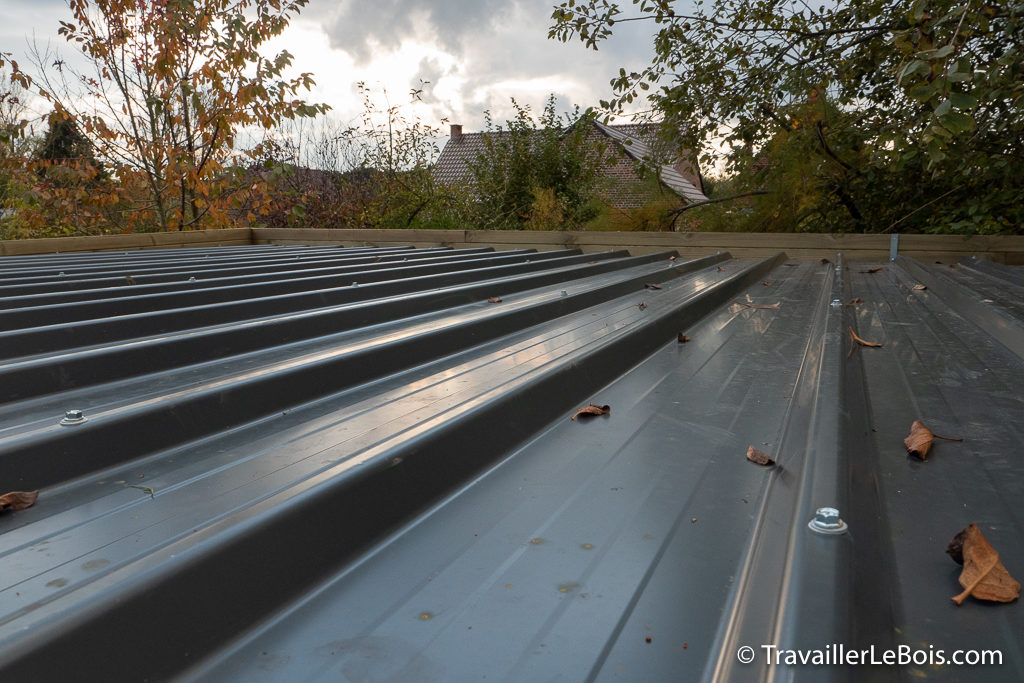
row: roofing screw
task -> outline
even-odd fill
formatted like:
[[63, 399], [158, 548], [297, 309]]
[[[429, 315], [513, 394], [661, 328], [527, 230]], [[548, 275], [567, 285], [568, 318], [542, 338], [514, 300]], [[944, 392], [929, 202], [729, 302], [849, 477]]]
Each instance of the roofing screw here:
[[353, 281], [351, 285], [353, 287], [358, 287], [358, 282], [354, 281]]
[[567, 291], [562, 289], [560, 294], [562, 297], [566, 297], [567, 295]]
[[808, 523], [808, 527], [814, 532], [827, 535], [838, 535], [846, 532], [849, 526], [840, 519], [839, 510], [831, 507], [823, 507], [817, 509], [814, 518]]
[[840, 300], [838, 299], [833, 299], [831, 303], [831, 307], [834, 308], [841, 308], [842, 304]]
[[64, 271], [60, 271], [58, 275], [61, 277], [63, 277], [65, 276], [65, 272]]
[[191, 282], [197, 281], [196, 280], [195, 276], [191, 276], [188, 281]]
[[88, 420], [80, 409], [70, 409], [65, 411], [65, 417], [60, 420], [59, 424], [65, 426], [77, 425], [83, 423]]

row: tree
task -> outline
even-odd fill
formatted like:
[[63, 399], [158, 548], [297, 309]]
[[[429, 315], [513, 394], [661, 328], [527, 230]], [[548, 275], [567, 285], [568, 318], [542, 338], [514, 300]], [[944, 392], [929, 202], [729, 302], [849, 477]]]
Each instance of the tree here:
[[[268, 59], [259, 52], [267, 41], [280, 33], [308, 0], [71, 0], [72, 21], [62, 21], [60, 31], [92, 64], [89, 73], [78, 73], [62, 61], [36, 49], [34, 61], [43, 75], [37, 79], [41, 94], [96, 141], [98, 155], [115, 167], [119, 180], [128, 187], [135, 182], [145, 188], [144, 199], [131, 208], [137, 223], [150, 221], [163, 230], [223, 226], [230, 221], [229, 211], [245, 177], [236, 167], [238, 139], [246, 129], [271, 128], [283, 120], [318, 115], [328, 107], [296, 99], [299, 91], [314, 84], [309, 73], [290, 79], [283, 76], [292, 59], [286, 51]], [[258, 145], [244, 153], [259, 155]]]
[[599, 213], [598, 186], [601, 166], [608, 161], [608, 148], [592, 139], [591, 112], [581, 112], [578, 107], [572, 114], [558, 115], [555, 97], [550, 95], [539, 117], [535, 120], [530, 109], [511, 100], [517, 114], [503, 125], [495, 125], [489, 112], [485, 112], [486, 129], [482, 137], [485, 150], [474, 160], [468, 160], [476, 193], [475, 218], [480, 227], [507, 228], [578, 229]]
[[690, 148], [705, 150], [702, 160], [709, 167], [719, 159], [710, 142], [724, 137], [728, 168], [748, 184], [738, 190], [768, 189], [767, 202], [800, 194], [803, 204], [782, 223], [767, 226], [784, 229], [964, 232], [1013, 232], [1024, 226], [1024, 146], [1024, 6], [1019, 2], [998, 3], [933, 0], [893, 3], [882, 0], [857, 0], [814, 7], [801, 0], [712, 0], [684, 14], [666, 0], [635, 0], [631, 17], [609, 0], [566, 0], [554, 10], [550, 36], [565, 41], [578, 39], [594, 49], [623, 21], [647, 21], [656, 27], [650, 64], [639, 72], [621, 71], [612, 81], [613, 97], [603, 104], [610, 113], [620, 112], [648, 91], [655, 110], [676, 125], [686, 123]]

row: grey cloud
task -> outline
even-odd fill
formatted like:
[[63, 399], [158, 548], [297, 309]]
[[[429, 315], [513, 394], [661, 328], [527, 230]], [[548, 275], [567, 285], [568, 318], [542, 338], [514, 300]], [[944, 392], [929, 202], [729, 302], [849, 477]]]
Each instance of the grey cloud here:
[[429, 2], [413, 0], [374, 0], [370, 2], [346, 0], [327, 21], [326, 26], [332, 47], [346, 51], [362, 65], [371, 60], [374, 43], [386, 49], [396, 49], [405, 38], [423, 35], [426, 31], [436, 37], [443, 48], [450, 53], [460, 54], [466, 38], [483, 30], [490, 32], [493, 22], [518, 3], [505, 0], [448, 0]]

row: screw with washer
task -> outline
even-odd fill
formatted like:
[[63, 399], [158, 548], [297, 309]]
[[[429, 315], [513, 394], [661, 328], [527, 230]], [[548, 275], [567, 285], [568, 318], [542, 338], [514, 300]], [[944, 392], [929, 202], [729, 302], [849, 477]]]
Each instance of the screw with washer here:
[[59, 424], [66, 426], [71, 426], [83, 423], [88, 420], [80, 409], [70, 409], [65, 411], [65, 416], [60, 420]]
[[814, 518], [808, 523], [808, 527], [814, 532], [827, 535], [838, 535], [846, 532], [849, 526], [840, 518], [840, 514], [838, 509], [831, 507], [817, 508]]

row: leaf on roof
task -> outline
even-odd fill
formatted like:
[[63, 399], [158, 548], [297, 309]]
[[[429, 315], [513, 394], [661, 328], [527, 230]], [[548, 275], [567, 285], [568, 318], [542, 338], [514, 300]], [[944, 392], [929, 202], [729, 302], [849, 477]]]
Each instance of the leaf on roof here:
[[820, 261], [823, 264], [831, 264], [831, 262], [829, 259], [825, 258], [821, 258]]
[[128, 285], [134, 285], [137, 283], [132, 275], [126, 275], [125, 278]]
[[918, 291], [922, 291], [927, 289], [927, 286], [923, 284], [917, 284], [913, 286], [913, 289]]
[[947, 437], [936, 435], [926, 426], [919, 420], [915, 420], [912, 424], [910, 431], [904, 442], [908, 455], [912, 455], [922, 460], [925, 460], [935, 438], [952, 441], [963, 442], [962, 438]]
[[775, 462], [770, 456], [751, 445], [747, 449], [746, 457], [748, 460], [762, 466], [772, 466]]
[[637, 304], [638, 307], [641, 311], [647, 308], [647, 306], [645, 303], [641, 302]]
[[29, 492], [21, 491], [15, 491], [9, 492], [0, 496], [0, 512], [11, 510], [13, 511], [22, 510], [31, 506], [35, 503], [39, 493], [38, 490]]
[[871, 268], [867, 270], [862, 270], [858, 272], [862, 273], [873, 274], [883, 270], [884, 266], [881, 266], [877, 267]]
[[723, 267], [719, 266], [718, 268], [717, 266], [717, 272], [723, 272], [725, 269]]
[[570, 419], [575, 421], [576, 417], [586, 418], [610, 414], [610, 406], [608, 405], [599, 406], [594, 404], [589, 405], [578, 409], [578, 410]]
[[486, 300], [490, 303], [501, 303], [502, 299], [499, 297], [495, 297], [491, 296]]
[[853, 341], [862, 346], [870, 347], [875, 348], [879, 348], [883, 346], [881, 343], [872, 342], [859, 337], [854, 331], [851, 326], [847, 328]]
[[1012, 602], [1020, 596], [1021, 585], [1011, 575], [999, 559], [999, 554], [986, 539], [976, 524], [972, 523], [953, 538], [946, 551], [963, 569], [958, 579], [959, 583], [965, 590], [951, 599], [959, 606], [972, 594], [976, 599], [998, 602]]
[[689, 336], [685, 335], [681, 332], [679, 332], [677, 338], [678, 342], [681, 343], [686, 343], [692, 340]]
[[772, 282], [768, 281], [763, 281], [761, 284], [764, 286], [770, 286]]
[[643, 286], [647, 289], [656, 290], [660, 290], [663, 288], [659, 285], [654, 283], [647, 283]]
[[849, 303], [849, 305], [853, 305], [863, 303], [863, 299], [859, 297], [854, 297], [856, 298], [851, 299]]

